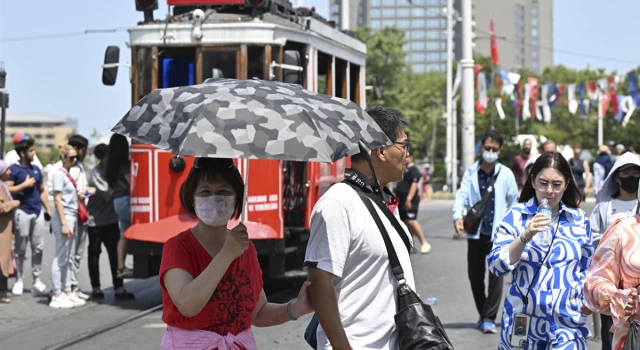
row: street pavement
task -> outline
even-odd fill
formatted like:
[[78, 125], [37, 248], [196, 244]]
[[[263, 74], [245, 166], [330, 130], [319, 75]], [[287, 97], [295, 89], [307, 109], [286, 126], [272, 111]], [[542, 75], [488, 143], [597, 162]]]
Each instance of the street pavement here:
[[[434, 297], [439, 300], [433, 309], [440, 318], [457, 350], [497, 349], [498, 335], [484, 335], [474, 326], [478, 318], [468, 282], [466, 268], [466, 240], [452, 240], [451, 201], [422, 202], [419, 221], [432, 248], [431, 254], [411, 256], [418, 292], [423, 299]], [[89, 302], [85, 307], [69, 310], [54, 310], [47, 307], [46, 298], [35, 298], [28, 294], [18, 297], [9, 305], [0, 305], [0, 349], [42, 349], [132, 315], [161, 303], [161, 294], [156, 278], [127, 282], [126, 287], [137, 294], [137, 300], [123, 303], [114, 303], [107, 260], [105, 251], [101, 257], [101, 279], [103, 288], [107, 288], [107, 299], [102, 303]], [[73, 346], [66, 349], [158, 349], [165, 326], [158, 311]], [[305, 316], [297, 321], [270, 328], [253, 328], [259, 349], [308, 349], [302, 335], [311, 316]], [[44, 272], [44, 281], [50, 283], [50, 264], [53, 258], [54, 240], [51, 235], [47, 235]], [[297, 295], [297, 290], [293, 289], [279, 294], [274, 302], [285, 302]], [[90, 288], [85, 258], [83, 262], [81, 287], [86, 290]], [[600, 349], [599, 343], [589, 340], [588, 350]], [[590, 213], [594, 205], [587, 203], [585, 210]], [[507, 277], [505, 285], [511, 281]]]

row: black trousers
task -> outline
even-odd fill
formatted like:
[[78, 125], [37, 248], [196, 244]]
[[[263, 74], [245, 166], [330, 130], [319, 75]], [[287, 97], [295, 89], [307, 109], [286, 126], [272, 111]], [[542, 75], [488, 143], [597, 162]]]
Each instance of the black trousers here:
[[116, 289], [123, 286], [123, 280], [117, 277], [118, 271], [118, 264], [117, 245], [120, 238], [120, 231], [118, 223], [108, 225], [92, 227], [88, 228], [89, 239], [88, 256], [88, 262], [91, 284], [93, 288], [100, 288], [100, 281], [99, 260], [101, 252], [101, 247], [104, 243], [108, 255], [111, 271], [113, 287]]
[[468, 250], [467, 254], [468, 274], [476, 307], [482, 321], [488, 321], [495, 322], [502, 299], [503, 283], [503, 277], [499, 277], [489, 273], [488, 295], [485, 291], [485, 282], [487, 266], [487, 257], [491, 250], [493, 244], [490, 236], [481, 235], [478, 240], [468, 239]]
[[4, 298], [7, 297], [8, 289], [8, 278], [4, 276], [1, 270], [0, 271], [0, 298]]
[[601, 330], [602, 350], [611, 350], [612, 348], [613, 333], [609, 332], [609, 331], [613, 324], [613, 321], [611, 316], [603, 314], [600, 314], [601, 324]]

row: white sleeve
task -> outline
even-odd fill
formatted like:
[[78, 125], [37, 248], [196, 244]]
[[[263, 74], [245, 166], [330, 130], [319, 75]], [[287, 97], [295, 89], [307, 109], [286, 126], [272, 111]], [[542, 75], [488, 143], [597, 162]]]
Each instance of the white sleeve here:
[[34, 158], [32, 162], [31, 161], [32, 165], [35, 165], [38, 166], [42, 171], [43, 167], [41, 163], [37, 156], [37, 153], [36, 155], [35, 153]]
[[347, 211], [343, 205], [334, 199], [330, 198], [321, 198], [317, 203], [312, 214], [310, 226], [310, 236], [305, 257], [305, 266], [311, 266], [330, 273], [341, 278], [349, 252], [351, 241], [350, 225]]
[[17, 163], [18, 161], [19, 163], [19, 157], [16, 151], [15, 150], [11, 150], [6, 154], [4, 159], [9, 165], [9, 166]]

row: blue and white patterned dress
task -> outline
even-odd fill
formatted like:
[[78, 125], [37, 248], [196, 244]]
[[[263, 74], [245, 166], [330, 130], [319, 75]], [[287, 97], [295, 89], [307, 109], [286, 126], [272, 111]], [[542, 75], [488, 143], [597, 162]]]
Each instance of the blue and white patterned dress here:
[[[519, 260], [514, 265], [509, 264], [509, 244], [523, 234], [529, 222], [537, 214], [537, 204], [534, 198], [525, 203], [520, 203], [511, 207], [494, 233], [494, 245], [488, 257], [489, 270], [498, 277], [513, 273], [513, 280], [507, 294], [504, 304], [499, 349], [511, 349], [510, 342], [512, 331], [514, 314], [524, 313], [532, 317], [526, 349], [586, 349], [586, 339], [590, 333], [586, 317], [580, 310], [584, 304], [583, 291], [583, 283], [594, 253], [589, 220], [583, 210], [568, 207], [560, 202], [560, 210], [553, 220], [554, 229], [559, 218], [560, 222], [548, 257], [540, 266], [549, 248], [549, 244], [541, 245], [534, 239], [527, 244]], [[532, 285], [526, 309], [517, 285], [525, 296]], [[540, 267], [539, 273], [532, 283], [534, 276]]]

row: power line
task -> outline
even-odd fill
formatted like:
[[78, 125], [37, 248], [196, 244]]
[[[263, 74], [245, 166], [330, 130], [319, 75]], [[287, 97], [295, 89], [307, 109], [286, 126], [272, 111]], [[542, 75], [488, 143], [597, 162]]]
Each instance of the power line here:
[[[543, 49], [548, 51], [581, 57], [588, 58], [596, 59], [606, 61], [611, 61], [621, 63], [631, 64], [638, 65], [640, 62], [610, 57], [596, 55], [566, 50], [560, 49], [554, 49], [553, 47], [549, 47], [540, 45], [534, 45], [530, 43], [519, 41], [514, 40], [503, 36], [496, 36], [496, 39], [530, 47]], [[489, 35], [492, 33], [479, 29], [474, 29], [483, 34]]]
[[90, 30], [86, 30], [78, 32], [73, 32], [52, 34], [48, 34], [29, 36], [16, 37], [4, 38], [0, 38], [0, 42], [17, 42], [38, 40], [47, 39], [54, 39], [59, 38], [80, 36], [92, 34], [114, 33], [128, 29], [123, 27], [123, 28], [102, 29]]

